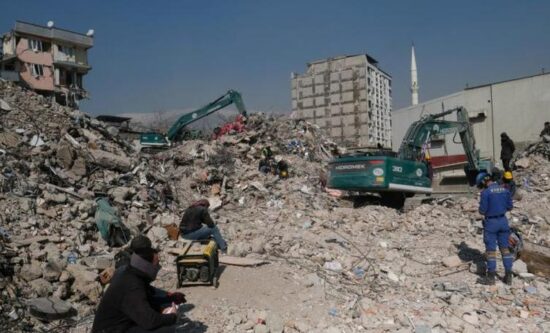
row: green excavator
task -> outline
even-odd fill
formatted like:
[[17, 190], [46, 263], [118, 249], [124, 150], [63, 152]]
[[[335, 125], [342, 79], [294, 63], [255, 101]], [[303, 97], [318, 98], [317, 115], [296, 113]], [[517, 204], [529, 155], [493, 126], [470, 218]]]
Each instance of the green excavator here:
[[[464, 169], [470, 186], [474, 184], [476, 175], [482, 171], [491, 171], [491, 161], [481, 160], [475, 145], [475, 139], [466, 108], [459, 107], [436, 114], [425, 115], [419, 120], [414, 122], [408, 129], [397, 153], [391, 151], [363, 152], [357, 152], [337, 157], [329, 163], [328, 180], [326, 185], [330, 188], [354, 192], [371, 193], [379, 193], [383, 204], [397, 208], [403, 207], [406, 198], [419, 194], [431, 194], [433, 190], [425, 155], [432, 138], [452, 134], [459, 134], [467, 160], [467, 164]], [[445, 120], [441, 118], [454, 113], [458, 116], [456, 121]]]
[[196, 110], [180, 116], [176, 122], [170, 127], [166, 134], [154, 132], [142, 133], [140, 137], [140, 143], [143, 151], [156, 150], [160, 150], [165, 149], [171, 146], [173, 142], [180, 141], [192, 138], [196, 136], [196, 133], [187, 129], [186, 127], [198, 120], [216, 112], [232, 104], [234, 104], [240, 114], [246, 117], [246, 109], [241, 95], [238, 91], [230, 90], [228, 92], [210, 103]]

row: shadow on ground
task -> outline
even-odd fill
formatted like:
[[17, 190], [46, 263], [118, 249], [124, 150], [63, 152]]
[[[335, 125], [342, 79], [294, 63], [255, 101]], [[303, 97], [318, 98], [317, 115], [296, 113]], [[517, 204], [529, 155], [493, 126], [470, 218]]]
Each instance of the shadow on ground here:
[[468, 246], [465, 242], [461, 242], [460, 244], [456, 246], [459, 251], [458, 254], [459, 258], [463, 261], [469, 261], [473, 262], [476, 266], [476, 274], [480, 275], [484, 275], [486, 270], [485, 262], [485, 258], [483, 253], [477, 249], [474, 249]]

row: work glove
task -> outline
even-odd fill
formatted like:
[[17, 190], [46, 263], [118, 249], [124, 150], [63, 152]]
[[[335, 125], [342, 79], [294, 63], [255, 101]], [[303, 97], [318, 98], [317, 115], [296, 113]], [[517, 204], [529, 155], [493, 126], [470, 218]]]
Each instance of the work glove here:
[[168, 299], [176, 304], [179, 304], [186, 303], [186, 299], [184, 294], [179, 292], [168, 292], [167, 295]]

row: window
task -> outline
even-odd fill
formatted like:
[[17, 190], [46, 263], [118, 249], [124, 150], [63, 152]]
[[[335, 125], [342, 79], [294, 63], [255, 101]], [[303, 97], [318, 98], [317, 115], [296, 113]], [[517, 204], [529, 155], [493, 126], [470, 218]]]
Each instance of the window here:
[[39, 64], [30, 64], [31, 73], [33, 77], [35, 77], [44, 76], [43, 67], [43, 65]]
[[35, 52], [42, 52], [43, 50], [43, 46], [42, 41], [34, 39], [30, 39], [28, 40], [29, 44], [29, 49], [31, 49]]
[[59, 51], [65, 55], [65, 56], [70, 57], [74, 57], [75, 53], [75, 49], [74, 48], [60, 45], [59, 47]]

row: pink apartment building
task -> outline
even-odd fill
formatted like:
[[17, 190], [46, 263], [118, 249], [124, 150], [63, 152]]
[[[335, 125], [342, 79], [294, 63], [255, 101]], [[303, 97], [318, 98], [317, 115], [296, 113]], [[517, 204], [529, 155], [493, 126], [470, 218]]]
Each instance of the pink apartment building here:
[[17, 82], [44, 95], [54, 98], [57, 102], [74, 107], [78, 106], [78, 101], [89, 97], [88, 93], [83, 86], [83, 78], [91, 68], [88, 63], [87, 51], [93, 46], [93, 33], [91, 29], [86, 35], [54, 27], [53, 22], [49, 22], [47, 26], [43, 26], [17, 21], [13, 29], [1, 36], [0, 61], [0, 78]]

